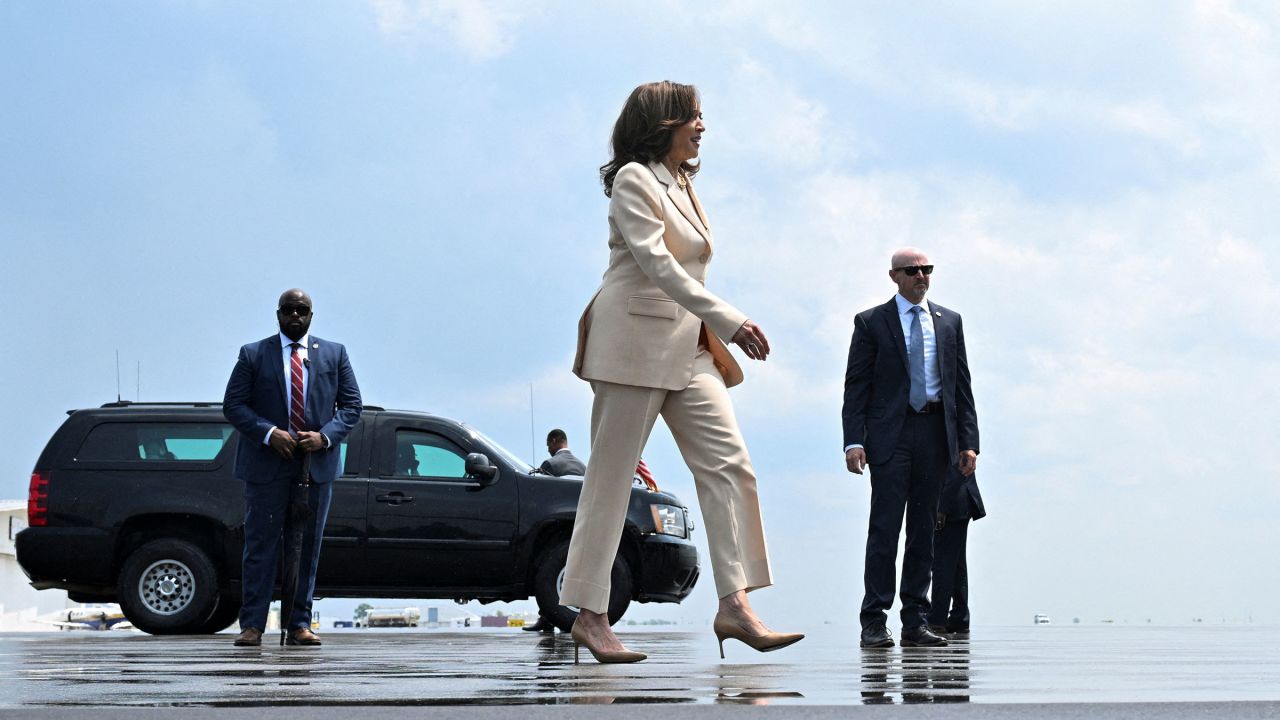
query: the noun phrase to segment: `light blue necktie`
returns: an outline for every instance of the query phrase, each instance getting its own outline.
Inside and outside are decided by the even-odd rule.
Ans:
[[[926,404],[926,384],[924,364],[924,345],[920,314],[923,309],[919,306],[913,306],[910,310],[913,316],[910,327],[909,354],[909,369],[911,385],[909,397],[910,406],[918,412],[922,410]]]

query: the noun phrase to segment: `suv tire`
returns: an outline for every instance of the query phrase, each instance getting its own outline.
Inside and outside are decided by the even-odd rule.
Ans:
[[[217,604],[212,614],[202,625],[198,632],[212,634],[217,633],[225,629],[238,620],[242,602],[223,596],[218,599]]]
[[[540,614],[548,619],[562,631],[569,632],[578,616],[577,610],[559,604],[559,592],[568,555],[569,540],[565,539],[552,546],[540,556],[534,576],[534,590]],[[610,579],[609,621],[612,626],[624,615],[630,604],[633,592],[632,574],[626,560],[620,554],[615,556]]]
[[[217,572],[208,554],[193,542],[175,538],[162,538],[145,543],[130,554],[123,564],[117,586],[119,602],[123,612],[135,627],[153,635],[206,633],[204,626],[213,614],[219,598]]]

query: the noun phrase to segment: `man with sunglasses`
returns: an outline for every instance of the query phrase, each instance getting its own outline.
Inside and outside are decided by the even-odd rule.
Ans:
[[[860,614],[862,647],[887,648],[895,644],[885,622],[894,597],[898,540],[906,514],[906,538],[901,585],[902,646],[944,646],[947,641],[927,628],[934,529],[940,492],[951,465],[965,478],[974,472],[978,451],[978,430],[960,314],[925,300],[933,268],[923,250],[904,247],[893,254],[889,274],[899,291],[888,302],[856,315],[846,374],[842,419],[847,470],[860,475],[869,466],[872,491],[864,571],[864,597]]]
[[[299,474],[302,454],[311,455],[308,505],[314,512],[314,523],[309,523],[304,534],[295,605],[281,610],[280,624],[288,630],[288,645],[321,645],[319,637],[311,630],[311,608],[320,549],[332,491],[332,482],[339,474],[340,445],[360,418],[363,404],[345,346],[308,334],[313,314],[311,297],[300,289],[291,289],[280,295],[277,312],[279,333],[242,347],[225,392],[223,407],[225,417],[240,433],[235,462],[235,476],[245,482],[244,548],[241,577],[242,590],[241,631],[235,646],[260,646],[274,587],[292,478]]]

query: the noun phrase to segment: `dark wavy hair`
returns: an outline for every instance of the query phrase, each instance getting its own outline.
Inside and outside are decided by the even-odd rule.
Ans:
[[[600,168],[600,176],[605,195],[611,198],[615,176],[619,169],[630,162],[647,163],[663,159],[669,153],[672,142],[672,130],[696,118],[700,111],[700,101],[695,86],[665,81],[641,84],[630,94],[615,124],[611,140],[612,159]],[[686,176],[692,177],[700,167],[686,162],[680,166]]]

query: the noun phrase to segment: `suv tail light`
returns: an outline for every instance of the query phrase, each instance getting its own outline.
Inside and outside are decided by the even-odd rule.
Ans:
[[[48,489],[51,473],[37,471],[32,473],[29,487],[28,508],[28,526],[33,527],[44,526],[48,525]]]

